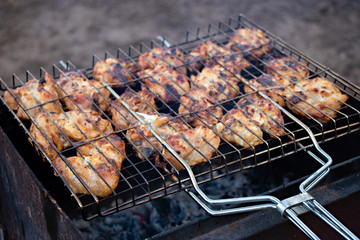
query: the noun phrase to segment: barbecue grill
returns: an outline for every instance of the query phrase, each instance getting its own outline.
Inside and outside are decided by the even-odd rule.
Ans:
[[[264,73],[266,63],[263,59],[269,56],[287,56],[297,61],[304,61],[310,72],[309,79],[323,77],[335,84],[341,91],[349,96],[348,100],[337,113],[337,117],[330,119],[329,123],[325,124],[310,116],[309,119],[294,116],[288,109],[279,106],[285,119],[285,136],[275,137],[268,133],[261,137],[261,145],[248,148],[236,146],[221,137],[221,144],[212,158],[207,158],[204,164],[190,168],[181,158],[138,114],[128,109],[140,122],[148,126],[153,135],[165,146],[184,167],[187,171],[159,168],[151,157],[140,161],[134,150],[135,144],[126,139],[126,130],[117,127],[107,113],[98,108],[100,115],[112,123],[115,133],[126,141],[126,156],[119,174],[120,178],[117,188],[113,189],[106,183],[112,193],[107,197],[102,198],[95,195],[71,165],[66,161],[66,157],[73,155],[79,145],[73,142],[71,147],[57,152],[90,194],[76,194],[29,131],[30,123],[37,124],[33,117],[29,114],[29,110],[20,105],[30,118],[30,122],[20,120],[15,113],[2,98],[2,115],[7,117],[1,121],[2,127],[14,145],[23,146],[26,155],[24,159],[36,175],[58,202],[74,202],[75,207],[69,207],[72,216],[78,209],[84,219],[91,220],[100,216],[105,216],[184,190],[208,212],[213,215],[231,214],[271,208],[277,208],[283,216],[291,220],[311,238],[317,238],[301,221],[296,215],[304,209],[297,206],[305,203],[305,208],[312,210],[347,238],[355,237],[330,215],[308,193],[328,172],[333,159],[319,147],[318,143],[322,144],[355,134],[359,129],[359,88],[337,74],[308,57],[280,39],[254,23],[242,15],[235,19],[229,19],[227,23],[221,22],[217,25],[210,24],[206,30],[199,29],[195,32],[186,32],[185,41],[180,43],[161,37],[148,43],[143,43],[138,46],[130,46],[128,51],[118,50],[116,56],[106,53],[105,59],[111,57],[123,59],[136,64],[140,54],[157,47],[179,48],[186,54],[200,44],[210,41],[224,47],[231,34],[237,29],[245,27],[255,27],[263,30],[271,41],[273,52],[263,52],[264,56],[259,57],[250,52],[247,53],[250,67],[243,69],[238,78],[252,79]],[[232,174],[269,164],[276,160],[281,161],[285,158],[301,152],[307,152],[314,170],[300,185],[301,194],[283,201],[269,195],[217,200],[211,199],[204,194],[198,185],[216,180]],[[184,116],[176,113],[180,104],[178,96],[172,95],[177,101],[173,103],[168,103],[161,99],[157,99],[158,113],[167,114],[173,118],[184,122]],[[1,90],[5,91],[22,85],[30,79],[41,79],[46,74],[46,69],[41,69],[39,78],[28,72],[24,81],[14,75],[10,86],[1,79]],[[127,89],[134,92],[140,89],[144,82],[133,74],[135,86],[130,86],[120,89],[112,88],[108,85],[103,85],[112,93],[112,99],[116,99]],[[247,83],[240,83],[240,89],[236,98],[215,104],[225,112],[229,111],[239,99],[248,97],[242,89]],[[56,79],[66,71],[79,69],[68,60],[66,63],[54,64],[51,75]],[[92,79],[92,70],[96,62],[102,60],[94,55],[91,68],[83,70],[86,77]],[[192,69],[195,74],[201,74],[200,70]],[[259,91],[261,97],[268,98],[263,92]],[[53,177],[52,170],[56,172],[58,177]],[[38,161],[41,155],[45,162]],[[40,155],[33,154],[35,148]],[[31,159],[27,159],[30,152],[32,152]],[[220,208],[213,208],[213,205],[220,205]],[[196,112],[188,113],[196,117]],[[87,144],[95,139],[87,139]],[[137,124],[129,128],[138,128]],[[259,90],[251,86],[255,92]],[[121,103],[127,108],[127,103]],[[104,139],[110,135],[104,134]],[[189,76],[188,80],[194,84]],[[184,62],[184,67],[189,65]]]

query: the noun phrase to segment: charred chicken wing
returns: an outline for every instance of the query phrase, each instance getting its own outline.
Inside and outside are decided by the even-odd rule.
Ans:
[[[223,116],[222,121],[217,124],[216,127],[218,134],[228,141],[244,147],[246,148],[250,148],[250,145],[256,146],[262,143],[261,137],[262,139],[263,134],[259,126],[255,125],[240,109],[233,109]]]
[[[181,96],[180,101],[181,103],[178,110],[178,114],[185,114],[184,119],[194,127],[199,126],[206,125],[211,128],[218,123],[218,119],[220,119],[223,115],[222,109],[218,106],[214,106],[215,102],[204,90],[198,89],[194,89],[185,94],[186,95]],[[195,112],[194,114],[188,114],[191,112]]]
[[[213,131],[208,128],[204,126],[199,126],[194,129],[189,129],[180,131],[175,133],[171,135],[165,140],[176,153],[180,155],[180,156],[188,165],[193,166],[198,164],[204,162],[208,161],[214,154],[218,148],[220,143],[220,137],[216,135]],[[163,153],[165,158],[178,170],[185,169],[182,165],[168,150],[164,148]]]
[[[54,81],[48,73],[44,74],[44,78],[39,81],[34,80],[30,80],[23,85],[15,89],[9,90],[14,94],[15,98],[13,96],[8,90],[4,94],[4,99],[6,103],[10,106],[12,110],[17,110],[17,115],[20,119],[25,120],[31,120],[27,114],[33,117],[37,114],[41,112],[45,111],[49,113],[54,112],[58,113],[61,112],[60,102],[57,100],[58,96],[55,89],[54,85]],[[19,106],[19,102],[27,111],[27,113]]]
[[[348,97],[347,95],[341,93],[341,91],[329,81],[326,79],[318,77],[308,80],[303,80],[292,86],[291,85],[292,92],[286,96],[288,100],[287,105],[294,113],[308,118],[313,117],[322,123],[327,123],[330,119],[336,117],[336,111],[339,111],[343,103],[347,101]]]
[[[167,66],[160,66],[154,69],[148,69],[143,71],[138,74],[139,76],[149,89],[167,103],[173,102],[177,101],[180,97],[182,95],[190,90],[190,86],[186,76],[171,68]]]
[[[280,109],[273,104],[268,100],[259,96],[258,94],[253,93],[253,94],[242,97],[237,103],[238,108],[242,111],[242,113],[254,122],[276,136],[284,136],[284,122]],[[270,136],[275,137],[271,133]]]
[[[132,111],[143,113],[149,113],[154,112],[157,108],[154,95],[144,86],[142,86],[142,90],[137,93],[129,90],[127,90],[122,94],[118,100],[113,100],[111,110],[112,115],[112,119],[116,126],[122,129],[127,128],[130,123],[136,121],[135,117],[118,101],[123,101],[128,104]]]

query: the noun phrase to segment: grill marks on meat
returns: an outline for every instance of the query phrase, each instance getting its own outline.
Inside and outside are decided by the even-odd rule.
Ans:
[[[265,53],[269,53],[273,50],[270,39],[266,35],[263,31],[257,28],[253,27],[247,27],[238,29],[234,32],[233,36],[231,36],[227,45],[225,46],[235,52],[242,52],[244,56],[251,59],[251,60],[262,57]]]
[[[30,120],[28,114],[32,117],[43,111],[61,113],[61,104],[58,100],[58,95],[55,90],[54,81],[49,74],[45,73],[44,78],[45,81],[30,80],[23,85],[15,89],[9,90],[4,93],[4,98],[5,102],[9,105],[11,109],[17,111],[17,115],[20,119],[25,120]],[[10,91],[14,94],[15,98],[13,96],[9,91]],[[19,104],[25,108],[20,107]],[[27,114],[24,110],[27,110]]]
[[[121,169],[121,164],[125,157],[125,144],[117,135],[109,135],[108,139],[104,138],[82,146],[78,148],[77,156],[70,157],[66,159],[78,175],[95,195],[101,197],[106,197],[111,194],[113,190],[117,187],[119,181],[120,175],[118,171]],[[77,194],[90,194],[65,162],[59,157],[53,161],[55,166],[74,192]]]
[[[167,138],[165,140],[176,153],[180,155],[180,156],[189,166],[193,166],[210,160],[210,159],[215,153],[219,146],[220,142],[220,137],[215,134],[212,130],[204,126],[199,126],[194,129],[188,129],[177,132],[171,135]],[[164,147],[163,152],[164,157],[170,162],[175,169],[180,170],[184,169],[181,163]]]
[[[175,70],[174,70],[167,66],[159,66],[154,69],[148,69],[143,71],[138,74],[141,79],[150,90],[165,102],[168,103],[178,101],[179,97],[190,90],[190,85],[188,80],[185,75],[182,74]]]
[[[194,89],[185,94],[186,95],[181,96],[180,101],[181,103],[178,110],[178,113],[183,115],[185,113],[184,118],[188,123],[194,127],[205,125],[211,127],[211,128],[216,125],[223,115],[222,110],[220,106],[214,106],[215,102],[204,90],[198,89]],[[191,112],[196,112],[193,114],[188,114]]]
[[[69,110],[88,110],[99,111],[98,108],[102,111],[106,111],[109,105],[109,101],[110,93],[99,81],[95,80],[90,80],[85,77],[82,73],[76,72],[68,72],[63,75],[61,73],[56,88],[58,95],[65,98],[62,99]]]
[[[148,126],[141,124],[140,126],[138,121],[131,124],[136,127],[127,130],[126,135],[129,141],[133,145],[134,149],[137,152],[137,156],[142,159],[153,157],[159,158],[160,154],[163,150],[163,146],[150,131]],[[171,119],[167,116],[163,116],[144,114],[139,114],[146,122],[150,123],[152,129],[164,139],[178,131],[188,129],[188,126],[184,123],[177,119]]]
[[[283,136],[285,132],[283,127],[284,125],[284,121],[280,109],[273,104],[269,100],[265,99],[254,93],[255,94],[248,95],[241,98],[237,103],[238,108],[252,121],[264,128],[271,133],[270,136],[273,137],[279,136]]]
[[[177,69],[180,73],[185,74],[187,73],[185,62],[186,60],[184,55],[180,49],[176,48],[168,48],[162,47],[164,48],[155,48],[150,51],[146,52],[139,56],[138,62],[140,67],[143,69],[146,69],[155,68],[159,66],[169,66],[170,68]]]
[[[322,123],[326,123],[330,121],[330,118],[336,118],[336,111],[339,111],[344,102],[347,102],[348,96],[344,94],[328,80],[320,77],[316,77],[316,78],[308,80],[303,80],[292,86],[291,87],[292,92],[287,97],[288,101],[286,106],[290,109],[296,114],[309,118],[313,117],[314,118]]]
[[[247,83],[244,88],[245,93],[251,93],[255,91],[249,86],[247,85],[250,85],[254,87],[260,91],[264,93],[281,106],[285,106],[285,99],[284,101],[285,96],[289,94],[288,86],[289,86],[291,82],[287,79],[279,75],[274,75],[273,73],[269,73],[267,74],[263,74],[256,78],[247,81],[244,83]]]
[[[289,57],[283,57],[279,58],[271,58],[266,61],[265,67],[265,71],[274,73],[275,75],[279,75],[289,80],[290,82],[295,83],[302,80],[307,77],[309,76],[309,70],[307,67],[305,62],[297,61],[296,61]]]
[[[262,138],[263,134],[259,126],[255,124],[239,109],[232,109],[224,115],[221,121],[216,125],[216,129],[219,135],[223,137],[226,140],[237,145],[242,146],[246,148],[250,148],[250,146],[256,146],[263,143]]]
[[[98,80],[98,81],[107,83],[111,85],[116,88],[125,87],[125,84],[130,86],[134,86],[135,82],[130,81],[133,79],[132,75],[139,71],[139,67],[131,62],[127,62],[123,60],[119,59],[111,58],[107,59],[96,63],[93,69],[93,75],[94,79]]]
[[[218,102],[220,102],[234,98],[240,93],[238,84],[239,80],[233,76],[233,74],[225,70],[221,65],[215,65],[211,67],[206,67],[196,76],[191,75],[191,79],[193,83],[192,87],[197,88],[204,90],[207,94]]]
[[[127,103],[132,111],[143,113],[151,113],[158,109],[155,103],[155,98],[153,94],[144,86],[142,86],[140,91],[136,93],[136,92],[127,89],[120,97],[118,100],[112,101],[112,105],[111,109],[112,117],[113,122],[121,129],[124,129],[128,127],[130,123],[136,121],[135,117],[118,101],[123,101]]]
[[[226,48],[218,45],[210,41],[208,41],[194,48],[187,57],[187,61],[189,65],[189,70],[192,72],[199,69],[202,65],[202,62],[206,66],[211,66],[215,64],[219,64],[223,66],[227,70],[236,74],[240,74],[242,68],[246,68],[250,66],[249,62],[245,60],[240,52],[233,52]]]

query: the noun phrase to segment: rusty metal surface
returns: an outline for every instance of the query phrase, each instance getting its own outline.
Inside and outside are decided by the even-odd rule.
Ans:
[[[80,233],[73,225],[71,221],[48,193],[36,179],[32,173],[5,134],[2,128],[0,128],[0,144],[2,151],[0,157],[0,226],[2,226],[5,239],[81,239]]]

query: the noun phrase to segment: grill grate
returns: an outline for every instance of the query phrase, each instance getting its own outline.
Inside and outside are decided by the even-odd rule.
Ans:
[[[78,147],[100,139],[108,139],[112,133],[104,133],[92,139],[85,136],[86,140],[79,143],[73,142],[66,136],[61,128],[57,128],[67,139],[71,146],[57,152],[90,194],[75,194],[54,164],[30,133],[30,123],[19,119],[14,111],[9,109],[30,138],[32,142],[50,164],[72,194],[82,212],[84,219],[89,220],[98,216],[105,216],[178,191],[187,187],[191,187],[191,182],[186,172],[175,170],[170,172],[158,167],[152,158],[139,159],[133,149],[136,144],[129,141],[126,135],[126,130],[140,128],[136,124],[121,130],[112,120],[108,113],[97,107],[93,100],[87,96],[87,100],[93,103],[102,118],[110,122],[114,129],[114,133],[120,137],[125,143],[126,154],[120,171],[116,170],[121,177],[116,189],[111,189],[110,185],[105,182],[112,192],[108,197],[97,197],[90,189],[68,161],[67,157],[76,155]],[[349,96],[348,100],[337,113],[337,118],[331,118],[328,124],[323,124],[311,116],[310,119],[300,118],[312,130],[318,142],[323,143],[359,130],[360,89],[332,71],[306,56],[274,35],[268,32],[242,16],[237,19],[229,19],[227,23],[221,22],[217,25],[210,24],[205,30],[199,28],[194,32],[186,32],[185,41],[177,43],[165,38],[147,43],[142,43],[138,46],[130,46],[128,52],[118,49],[116,57],[137,64],[140,55],[157,47],[179,48],[187,56],[192,49],[209,40],[224,48],[232,33],[237,29],[247,27],[255,27],[263,30],[271,41],[273,51],[269,53],[262,51],[263,56],[259,57],[251,52],[247,52],[249,67],[242,70],[241,77],[249,80],[257,77],[265,72],[264,68],[268,64],[263,60],[271,56],[287,56],[297,61],[304,61],[310,72],[309,79],[317,77],[325,78],[334,83],[341,91]],[[206,161],[203,165],[195,166],[193,170],[199,184],[266,163],[283,157],[312,146],[312,143],[307,133],[294,122],[284,116],[284,136],[279,137],[272,135],[267,129],[261,128],[265,135],[260,137],[262,144],[255,146],[250,145],[251,150],[232,144],[219,135],[221,142],[216,155]],[[177,119],[185,123],[185,115],[176,113],[180,103],[178,96],[172,95],[178,100],[174,103],[168,103],[160,98],[156,98],[157,110],[153,109],[158,114],[169,114],[171,119]],[[244,91],[245,84],[240,82],[236,97],[222,102],[217,102],[213,105],[220,107],[224,113],[228,113],[239,99],[249,97]],[[134,78],[123,88],[115,90],[120,96],[126,89],[140,97],[137,92],[144,86],[143,79],[135,76],[132,72],[127,72]],[[1,78],[1,91],[5,91],[22,85],[30,79],[38,79],[28,71],[24,82],[14,74],[11,86],[8,86]],[[64,66],[53,65],[52,75],[56,79],[67,70],[78,70],[69,60]],[[103,60],[94,55],[91,68],[83,70],[86,78],[93,79],[92,70],[96,62]],[[33,124],[38,125],[29,111],[39,107],[44,108],[44,104],[37,102],[37,106],[27,109],[20,105]],[[61,108],[62,113],[66,115],[65,108],[56,101],[69,97],[61,86],[56,83],[66,96],[51,101]],[[115,96],[107,100],[97,87],[92,86],[111,106]],[[191,72],[201,76],[201,69],[190,68]],[[188,73],[186,77],[192,86],[196,86]],[[41,68],[39,82],[47,72]],[[192,64],[185,63],[177,67],[177,71],[184,66],[188,67]],[[207,66],[206,58],[200,61],[203,67]],[[104,180],[92,164],[88,165]],[[104,58],[115,57],[109,53],[106,53]],[[47,138],[53,148],[58,148]],[[91,123],[101,132],[94,122]],[[164,158],[163,154],[158,150],[159,154]],[[108,160],[114,168],[114,163]],[[12,97],[17,98],[11,91]],[[193,115],[197,112],[189,112]],[[209,109],[205,110],[210,114]],[[99,152],[105,157],[104,153]],[[79,126],[75,127],[80,130]]]

